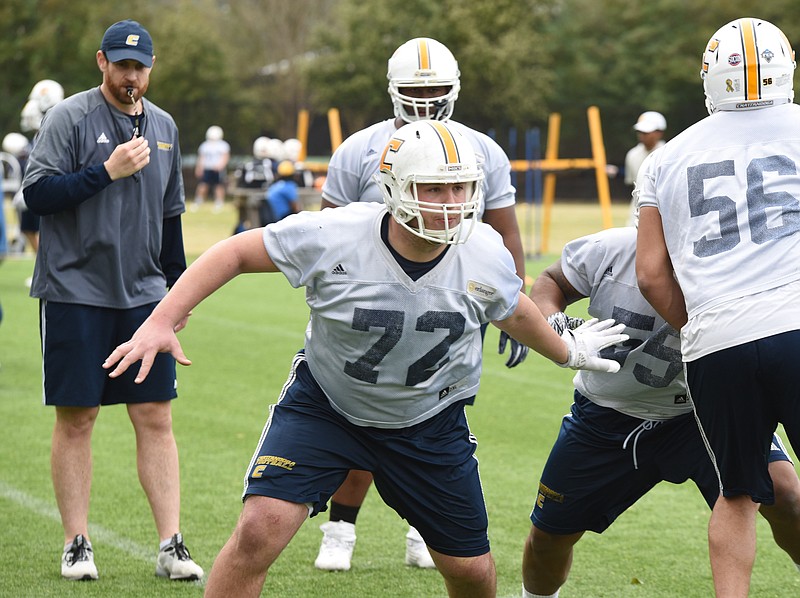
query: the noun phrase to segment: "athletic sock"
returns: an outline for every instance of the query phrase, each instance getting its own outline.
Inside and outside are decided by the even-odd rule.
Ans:
[[[522,598],[558,598],[559,592],[561,590],[556,590],[556,592],[552,594],[546,595],[534,594],[527,591],[523,584],[522,591]]]
[[[331,501],[329,520],[332,521],[344,521],[355,525],[360,508],[360,506],[355,506],[355,507],[343,505],[334,501]]]

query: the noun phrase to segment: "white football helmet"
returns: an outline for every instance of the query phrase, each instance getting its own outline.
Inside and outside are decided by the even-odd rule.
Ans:
[[[447,244],[464,243],[471,234],[480,213],[483,194],[482,184],[483,176],[473,149],[466,138],[443,123],[436,121],[421,121],[405,125],[396,131],[386,146],[375,178],[382,190],[384,201],[395,220],[413,234],[434,243]],[[465,203],[437,203],[419,201],[417,185],[430,183],[446,184],[463,183],[467,186]],[[424,214],[444,215],[444,229],[429,229],[424,222]],[[458,215],[458,222],[454,227],[448,224],[453,215]]]
[[[707,45],[702,60],[701,77],[703,81],[707,108],[710,115],[720,110],[748,110],[792,102],[794,97],[793,86],[793,72],[796,66],[794,52],[788,40],[781,30],[769,22],[753,18],[740,18],[725,25],[712,36]]]
[[[295,162],[301,161],[301,153],[303,148],[302,143],[299,139],[293,138],[289,138],[284,141],[283,144],[284,157],[288,160]]]
[[[415,38],[404,43],[396,50],[388,62],[389,93],[393,102],[395,116],[407,122],[432,119],[446,121],[451,117],[460,88],[458,64],[450,50],[438,41],[430,38]],[[403,88],[450,87],[449,91],[441,96],[430,98],[416,98],[403,94]]]
[[[6,134],[2,141],[2,150],[12,155],[17,158],[19,158],[27,154],[30,146],[28,139],[20,133],[14,132]]]
[[[207,129],[206,133],[205,138],[210,141],[215,141],[222,140],[224,136],[223,130],[220,126],[212,125]]]
[[[62,86],[57,81],[47,79],[39,81],[35,84],[29,96],[29,100],[35,101],[42,114],[64,99],[64,91]]]
[[[256,139],[253,144],[253,155],[256,159],[263,160],[267,159],[269,156],[270,138],[265,136],[261,136]]]

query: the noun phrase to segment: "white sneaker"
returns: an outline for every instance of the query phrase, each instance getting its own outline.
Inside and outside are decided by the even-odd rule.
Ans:
[[[61,574],[65,579],[72,580],[94,580],[98,579],[98,573],[94,561],[93,551],[91,545],[82,534],[78,534],[73,540],[72,544],[64,549],[61,562]]]
[[[202,578],[204,574],[203,569],[193,561],[188,550],[184,544],[180,533],[176,533],[171,539],[169,544],[160,550],[157,558],[156,575],[160,577],[167,577],[172,580],[198,580]]]
[[[317,569],[332,571],[348,571],[351,567],[351,561],[356,541],[355,525],[345,521],[328,521],[320,526],[323,536],[319,552],[314,564]]]
[[[411,566],[428,569],[437,568],[423,539],[416,528],[410,526],[406,538],[406,547],[405,564]]]

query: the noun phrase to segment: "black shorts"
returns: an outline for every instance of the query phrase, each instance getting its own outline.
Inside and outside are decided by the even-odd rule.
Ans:
[[[102,365],[108,355],[120,344],[127,341],[155,307],[157,303],[124,310],[53,302],[42,300],[40,304],[40,323],[43,357],[44,403],[48,405],[71,407],[90,407],[122,403],[139,403],[171,400],[177,396],[176,366],[174,358],[168,354],[158,354],[146,381],[135,385],[134,380],[140,364],[136,363],[118,378],[111,379]]]
[[[311,506],[312,516],[326,509],[326,504],[352,468],[373,472],[376,489],[384,501],[420,532],[428,545],[442,554],[463,557],[477,556],[489,552],[488,521],[475,451],[477,444],[467,425],[463,401],[455,403],[430,419],[408,428],[390,429],[356,426],[336,412],[311,374],[302,352],[295,356],[290,374],[277,404],[272,406],[258,446],[246,473],[244,496],[262,495]]]
[[[796,451],[800,448],[800,383],[797,378],[800,352],[800,331],[792,331],[749,342],[712,353],[686,364],[687,381],[701,425],[717,464],[725,496],[749,495],[754,501],[769,504],[774,503],[774,493],[768,469],[768,457],[773,433],[779,422],[783,424],[789,442]]]

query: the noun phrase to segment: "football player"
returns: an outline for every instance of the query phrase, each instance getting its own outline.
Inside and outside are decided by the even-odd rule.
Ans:
[[[797,266],[800,256],[800,107],[793,103],[794,52],[784,33],[774,24],[755,18],[740,18],[714,32],[703,54],[701,73],[709,115],[668,142],[655,157],[648,183],[640,190],[640,217],[636,265],[639,288],[658,313],[679,332],[689,392],[710,453],[717,467],[722,494],[714,506],[709,526],[709,552],[717,596],[747,596],[756,549],[756,514],[761,505],[771,505],[776,499],[767,459],[773,432],[781,422],[793,449],[800,450],[800,387],[797,383],[797,356],[800,352],[800,270]]]
[[[193,307],[240,272],[282,272],[293,286],[306,286],[310,317],[304,349],[297,354],[277,404],[273,407],[247,472],[242,513],[233,535],[214,562],[205,596],[259,596],[269,568],[307,518],[320,512],[351,469],[371,471],[383,499],[422,534],[450,595],[495,596],[496,576],[487,533],[487,516],[475,453],[476,441],[467,424],[464,407],[478,391],[482,357],[482,326],[490,322],[543,355],[564,366],[616,371],[618,363],[598,357],[598,350],[627,339],[611,321],[592,321],[558,336],[522,289],[510,254],[495,229],[479,221],[483,174],[468,139],[453,126],[430,120],[411,123],[396,131],[381,153],[380,180],[385,203],[358,203],[334,210],[298,213],[260,229],[247,231],[216,244],[190,266],[144,325],[103,363],[114,378],[142,359],[136,380],[143,381],[157,352],[171,352],[181,364],[190,364],[175,335],[175,327]]]

